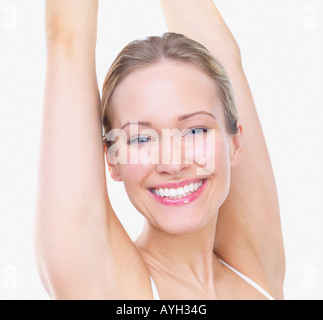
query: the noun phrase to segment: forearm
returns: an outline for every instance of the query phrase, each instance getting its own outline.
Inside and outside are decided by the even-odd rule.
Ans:
[[[201,43],[219,59],[225,66],[230,68],[232,62],[236,61],[240,63],[240,53],[238,45],[212,0],[160,0],[169,31],[174,32],[181,33]]]
[[[97,26],[98,0],[46,0],[46,7],[45,18],[47,42],[58,42],[85,41],[94,48],[96,40]]]

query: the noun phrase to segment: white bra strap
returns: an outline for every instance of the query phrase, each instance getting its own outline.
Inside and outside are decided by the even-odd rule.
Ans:
[[[160,300],[160,299],[157,288],[154,281],[152,277],[150,276],[151,283],[153,295],[153,299],[156,300]]]
[[[218,258],[219,261],[230,269],[239,276],[253,287],[259,292],[263,295],[270,300],[275,300],[271,295],[255,282],[229,265],[220,259]]]
[[[219,261],[230,269],[244,280],[254,288],[268,299],[271,300],[275,300],[271,295],[255,282],[226,263],[220,259],[218,259]],[[156,300],[160,300],[159,294],[156,286],[154,281],[152,277],[150,276],[151,285],[153,294],[153,299]]]

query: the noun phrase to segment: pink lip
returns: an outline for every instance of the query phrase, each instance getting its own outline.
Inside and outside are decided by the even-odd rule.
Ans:
[[[155,199],[159,202],[165,205],[174,205],[172,206],[183,205],[189,203],[193,201],[199,197],[207,183],[207,179],[206,178],[203,182],[203,183],[200,188],[196,191],[192,193],[185,197],[178,199],[169,199],[164,197],[160,197],[152,192],[150,190],[150,192]],[[196,179],[192,180],[195,181]]]

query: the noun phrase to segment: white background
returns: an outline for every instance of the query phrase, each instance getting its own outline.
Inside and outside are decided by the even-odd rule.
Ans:
[[[287,263],[285,294],[286,299],[323,299],[323,197],[321,184],[323,179],[323,131],[322,127],[323,109],[323,0],[215,0],[227,23],[235,36],[242,52],[243,63],[254,97],[262,123],[275,172],[279,194]],[[45,71],[44,0],[0,0],[0,299],[49,299],[37,275],[33,250],[33,230],[40,129]],[[129,41],[151,35],[159,35],[167,30],[158,0],[100,0],[97,55],[97,70],[100,89],[106,72],[116,55]],[[135,238],[142,226],[142,219],[130,203],[123,189],[123,184],[114,182],[108,176],[108,182],[112,204],[130,235]]]

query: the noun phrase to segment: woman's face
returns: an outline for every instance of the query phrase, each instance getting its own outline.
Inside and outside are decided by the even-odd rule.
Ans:
[[[145,217],[154,226],[168,233],[177,234],[194,232],[206,225],[216,213],[228,194],[230,182],[230,166],[239,163],[241,155],[241,135],[231,136],[226,132],[222,103],[215,82],[193,65],[170,61],[164,61],[157,64],[142,68],[132,73],[119,84],[114,93],[112,103],[114,114],[114,127],[123,129],[126,136],[118,141],[120,149],[126,155],[122,164],[108,165],[113,179],[124,182],[126,191],[132,203]],[[175,139],[168,139],[166,133],[175,128],[178,134]]]

